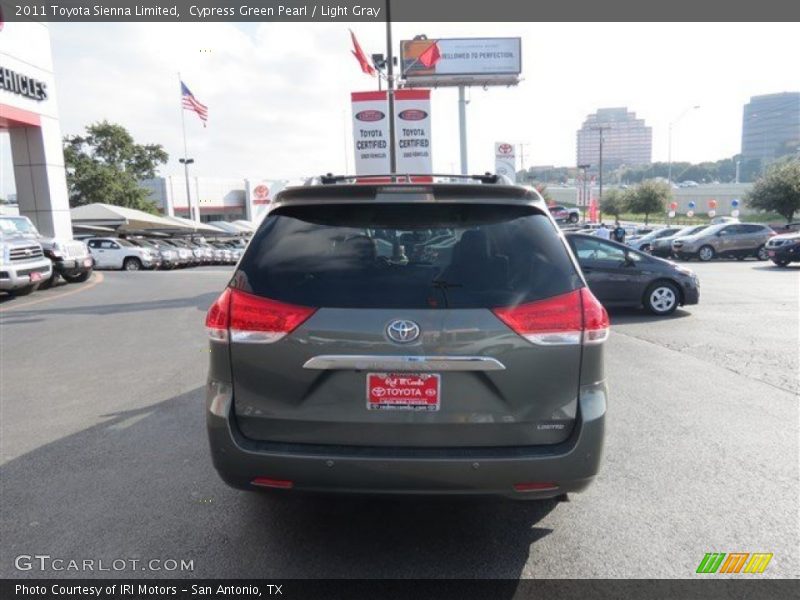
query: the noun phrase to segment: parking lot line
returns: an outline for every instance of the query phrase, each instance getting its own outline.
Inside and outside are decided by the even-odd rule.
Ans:
[[[103,274],[95,271],[91,282],[76,289],[70,290],[60,294],[38,298],[22,304],[14,304],[8,307],[0,307],[0,314],[12,311],[13,309],[24,308],[51,300],[60,299],[70,295],[76,294],[80,292],[88,290],[103,282],[104,279]]]

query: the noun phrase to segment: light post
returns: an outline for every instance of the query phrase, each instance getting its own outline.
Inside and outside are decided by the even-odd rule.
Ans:
[[[598,165],[599,173],[598,172],[599,179],[598,206],[602,199],[603,187],[603,156],[604,136],[604,132],[612,128],[610,125],[601,125],[590,128],[593,130],[599,132],[599,167]]]
[[[668,184],[671,190],[672,182],[671,178],[672,168],[672,136],[673,126],[675,125],[689,112],[700,108],[700,105],[688,106],[676,119],[669,123],[668,130]]]
[[[582,172],[582,178],[581,182],[582,188],[582,200],[583,218],[583,222],[586,222],[586,207],[588,202],[587,193],[587,172],[591,165],[589,164],[579,164],[578,167]]]
[[[188,158],[180,158],[179,162],[184,165],[187,200],[187,204],[189,211],[189,218],[194,221],[199,221],[199,213],[195,217],[195,212],[191,201],[189,175],[189,165],[194,163],[194,159],[186,157]]]
[[[396,136],[395,127],[395,91],[394,68],[394,61],[392,43],[391,8],[390,0],[386,0],[386,38],[387,52],[386,56],[387,64],[387,88],[388,98],[389,142],[390,174],[395,175],[397,167],[395,143]],[[395,178],[390,178],[394,182]]]

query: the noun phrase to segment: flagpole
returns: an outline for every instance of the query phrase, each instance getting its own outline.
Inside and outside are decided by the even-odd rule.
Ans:
[[[183,100],[182,87],[181,90],[181,116],[184,151],[184,159],[179,161],[184,165],[187,200],[187,205],[189,212],[189,216],[190,220],[195,221],[199,220],[199,214],[195,219],[195,212],[192,205],[190,191],[189,171],[188,168],[189,162],[187,141],[185,125],[185,109],[183,106]],[[180,73],[178,72],[179,82],[182,86],[182,81]]]

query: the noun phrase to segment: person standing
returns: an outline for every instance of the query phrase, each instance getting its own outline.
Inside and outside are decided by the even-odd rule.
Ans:
[[[611,239],[610,238],[610,230],[606,227],[605,223],[601,222],[600,227],[596,231],[595,235],[600,238],[607,240]]]
[[[623,228],[617,219],[615,222],[615,227],[612,232],[612,236],[614,240],[620,243],[624,243],[625,241],[626,232],[624,228]]]

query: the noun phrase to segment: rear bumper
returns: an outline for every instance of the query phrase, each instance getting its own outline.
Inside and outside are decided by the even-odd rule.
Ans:
[[[599,470],[603,446],[607,391],[605,382],[581,388],[578,419],[570,437],[562,443],[548,446],[489,448],[404,448],[273,443],[248,440],[239,431],[231,414],[232,397],[230,384],[210,382],[207,388],[207,425],[213,464],[224,481],[235,488],[256,489],[250,482],[257,477],[292,482],[293,489],[304,491],[323,491],[365,493],[459,495],[494,495],[520,499],[554,497],[566,492],[576,492],[587,488]],[[556,485],[548,489],[522,492],[515,491],[514,484],[531,482],[552,482]]]
[[[92,257],[88,255],[83,257],[63,259],[58,259],[54,261],[54,269],[57,273],[69,276],[77,275],[91,270],[94,265],[94,261]]]

